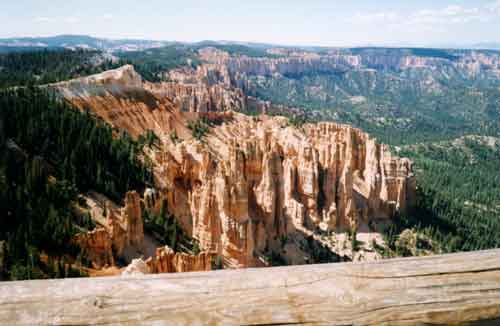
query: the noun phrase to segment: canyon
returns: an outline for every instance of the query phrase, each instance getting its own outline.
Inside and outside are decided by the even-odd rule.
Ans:
[[[184,68],[170,72],[170,82],[146,83],[131,65],[97,75],[49,85],[56,94],[81,110],[87,110],[119,130],[126,131],[135,138],[151,130],[160,139],[159,146],[149,148],[143,160],[151,162],[154,174],[154,189],[147,189],[142,199],[136,192],[128,193],[121,211],[108,207],[108,215],[100,227],[80,237],[79,241],[93,251],[97,265],[113,265],[110,249],[119,256],[126,245],[139,245],[143,237],[141,209],[158,211],[163,200],[188,235],[198,241],[202,252],[197,256],[175,253],[169,248],[159,248],[147,258],[148,272],[166,272],[210,269],[214,257],[220,257],[223,266],[229,268],[269,266],[277,259],[287,264],[298,264],[347,260],[352,259],[340,253],[339,245],[325,239],[336,232],[354,232],[367,229],[373,221],[388,221],[396,215],[403,213],[415,203],[416,182],[410,160],[391,155],[388,147],[356,128],[331,122],[294,126],[284,117],[265,115],[273,105],[245,95],[241,88],[235,86],[230,64],[207,63],[195,69]],[[197,140],[188,126],[199,121],[206,124],[209,131]],[[95,221],[103,220],[101,214],[91,214]],[[250,116],[243,113],[256,111],[263,114]],[[201,57],[209,55],[201,51]]]
[[[494,99],[499,60],[497,55],[483,51],[460,51],[429,49],[320,49],[312,50],[285,48],[251,49],[237,46],[216,44],[212,46],[180,45],[131,54],[128,61],[116,58],[88,70],[102,72],[70,80],[73,73],[52,79],[61,81],[39,86],[55,95],[50,106],[59,107],[50,125],[50,134],[42,127],[23,136],[22,116],[24,89],[19,87],[15,100],[20,109],[7,111],[6,121],[15,120],[18,127],[10,128],[5,147],[15,164],[43,165],[56,192],[72,195],[66,199],[72,222],[67,224],[64,243],[73,242],[75,251],[43,255],[42,268],[45,263],[54,269],[40,273],[47,276],[68,275],[60,260],[76,264],[83,274],[93,276],[122,274],[182,272],[186,271],[370,260],[409,255],[425,255],[472,247],[461,230],[438,222],[433,190],[421,186],[441,178],[424,179],[429,160],[415,155],[416,147],[403,145],[424,138],[453,137],[455,132],[465,133],[476,124],[486,132],[495,126],[495,118],[482,125],[481,119],[495,115]],[[472,144],[474,137],[462,142],[479,160],[495,154]],[[52,222],[67,215],[67,209],[47,207]],[[35,123],[46,118],[46,112],[35,106],[29,111]],[[468,208],[491,197],[481,196],[475,202],[465,199]],[[22,277],[29,276],[8,261],[9,268]],[[450,172],[439,165],[431,169],[438,175]],[[88,64],[88,57],[99,57],[100,53],[90,53],[80,58]],[[454,88],[457,83],[467,88],[467,93]],[[444,153],[437,158],[461,158]],[[66,124],[60,118],[74,120],[73,126]],[[65,189],[67,181],[78,187]],[[25,180],[32,180],[27,167]],[[472,246],[485,246],[485,240]],[[420,177],[417,194],[416,174]],[[62,55],[74,59],[75,53]],[[438,207],[454,208],[446,203]]]
[[[0,281],[0,296],[0,320],[13,324],[62,324],[160,322],[178,323],[316,324],[497,324],[500,315],[498,289],[500,258],[500,246],[500,191],[498,169],[500,162],[500,54],[496,51],[411,48],[299,48],[206,41],[195,43],[102,42],[103,51],[67,50],[0,55],[1,84],[0,109],[0,203],[4,218],[0,234]],[[119,50],[146,49],[128,53]]]

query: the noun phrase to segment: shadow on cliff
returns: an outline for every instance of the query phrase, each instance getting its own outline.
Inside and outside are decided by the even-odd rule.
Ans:
[[[314,238],[314,236],[305,234],[303,232],[299,232],[304,239],[307,246],[308,252],[312,258],[306,263],[315,264],[332,263],[350,261],[350,258],[346,256],[342,256],[332,251],[321,242]]]
[[[384,232],[389,241],[389,245],[393,246],[397,235],[406,229],[427,230],[433,238],[440,240],[445,246],[446,252],[453,252],[457,248],[461,248],[465,239],[467,239],[467,235],[465,229],[443,218],[443,212],[450,211],[458,216],[461,213],[452,203],[444,197],[438,195],[434,189],[426,189],[425,193],[422,189],[417,189],[417,198],[416,205],[407,214],[396,216],[393,220],[394,223],[387,228]]]
[[[300,230],[296,230],[288,235],[282,235],[278,240],[280,245],[272,247],[276,248],[279,247],[279,250],[274,250],[266,252],[266,257],[271,266],[301,265],[308,264],[317,264],[343,262],[350,261],[350,257],[340,255],[334,252],[323,243],[315,238],[320,235],[310,234]]]

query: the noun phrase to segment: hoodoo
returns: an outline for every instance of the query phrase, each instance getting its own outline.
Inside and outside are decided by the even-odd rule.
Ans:
[[[341,259],[332,248],[313,237],[314,233],[356,229],[374,220],[389,219],[399,212],[403,212],[414,203],[416,184],[411,162],[407,159],[392,156],[388,148],[358,129],[335,123],[323,123],[292,126],[286,117],[250,116],[228,109],[235,108],[245,113],[245,106],[226,106],[220,103],[249,103],[249,98],[229,84],[205,85],[205,95],[199,95],[206,105],[200,110],[200,100],[188,103],[182,100],[188,89],[195,94],[204,93],[192,87],[204,83],[191,80],[157,84],[144,82],[131,65],[95,76],[50,85],[63,98],[81,109],[87,109],[117,128],[125,130],[136,138],[151,129],[160,139],[160,147],[148,153],[154,168],[155,184],[160,197],[166,200],[168,208],[189,235],[199,240],[202,249],[223,257],[225,266],[238,267],[268,265],[268,256],[280,251],[281,258],[290,264],[319,261],[314,252],[325,251],[329,262]],[[124,216],[140,215],[140,208],[129,204],[132,197],[128,195]],[[201,135],[194,137],[188,125],[202,124],[205,129]],[[195,263],[205,269],[206,263]],[[138,240],[133,235],[129,241]]]

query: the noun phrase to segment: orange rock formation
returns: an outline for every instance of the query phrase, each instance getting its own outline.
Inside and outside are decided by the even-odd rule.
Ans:
[[[89,232],[76,234],[75,240],[86,253],[89,260],[93,263],[95,267],[103,267],[107,265],[114,265],[114,256],[121,256],[126,248],[129,246],[141,245],[144,239],[143,223],[140,202],[141,200],[137,192],[131,191],[126,194],[124,207],[118,210],[108,201],[106,204],[106,220],[103,226]]]
[[[157,249],[155,257],[149,258],[146,262],[151,273],[171,273],[178,272],[201,271],[208,271],[212,269],[211,266],[215,255],[207,252],[203,252],[197,255],[191,255],[184,253],[175,253],[170,247],[166,246]]]
[[[64,98],[81,108],[88,108],[114,126],[124,129],[137,136],[151,129],[161,138],[162,148],[150,153],[154,166],[155,186],[161,197],[167,200],[169,212],[175,215],[189,235],[199,240],[202,249],[223,256],[226,267],[262,266],[262,256],[282,246],[283,239],[299,239],[295,242],[298,253],[308,251],[300,244],[300,238],[317,230],[332,231],[356,227],[359,223],[368,222],[372,219],[389,219],[397,212],[403,211],[414,203],[416,186],[411,161],[390,155],[388,146],[377,144],[375,140],[358,129],[334,123],[307,124],[300,128],[289,126],[287,118],[262,116],[252,117],[237,113],[225,115],[225,122],[213,128],[202,142],[193,139],[186,125],[188,121],[207,111],[214,112],[228,110],[236,103],[248,103],[248,99],[237,89],[232,88],[224,75],[218,74],[216,86],[205,84],[205,89],[193,84],[197,77],[179,73],[177,82],[160,84],[144,83],[130,65],[98,76],[52,85]],[[153,269],[162,271],[187,270],[183,266],[207,267],[207,257],[194,261],[165,251],[159,253]],[[120,228],[127,236],[112,240],[115,248],[122,248],[121,241],[125,237],[129,241],[140,240],[125,231],[140,229],[130,221],[127,228]],[[124,210],[124,216],[134,216],[140,213],[135,204]],[[197,72],[210,77],[210,68],[199,68]],[[169,136],[174,130],[181,141],[174,141]],[[113,228],[112,235],[121,233]],[[241,104],[237,109],[244,110],[245,106]]]

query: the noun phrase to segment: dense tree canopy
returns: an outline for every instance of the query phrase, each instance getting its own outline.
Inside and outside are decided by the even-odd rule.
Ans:
[[[165,80],[165,76],[163,74],[168,71],[183,66],[189,66],[196,67],[200,62],[194,49],[190,47],[181,45],[173,45],[164,47],[139,51],[125,52],[115,54],[120,58],[120,64],[132,64],[136,70],[140,73],[142,77],[151,82],[157,82]]]
[[[0,89],[7,87],[45,84],[79,77],[97,73],[117,67],[117,64],[107,59],[106,60],[100,51],[53,49],[49,50],[44,49],[36,51],[20,51],[5,53],[0,53]]]
[[[446,142],[437,144],[409,146],[401,154],[413,158],[416,163],[419,189],[417,207],[409,216],[401,217],[391,235],[397,235],[396,229],[400,231],[405,228],[415,228],[427,234],[440,243],[441,248],[445,252],[467,251],[494,248],[500,247],[500,175],[498,169],[500,165],[500,146],[491,146],[481,141],[482,138],[464,138],[459,142]]]
[[[145,184],[151,181],[151,172],[146,169],[139,160],[140,146],[125,133],[117,134],[108,125],[93,118],[90,114],[77,111],[53,98],[37,88],[28,88],[0,92],[0,212],[0,240],[7,244],[5,264],[0,270],[5,278],[18,279],[61,276],[69,276],[71,269],[54,267],[52,262],[41,262],[41,252],[51,257],[62,257],[66,254],[78,255],[78,248],[71,244],[71,239],[78,230],[85,230],[91,223],[84,218],[77,216],[72,208],[79,194],[93,189],[119,202],[127,190],[144,188]]]

